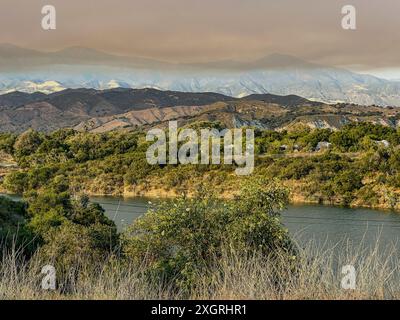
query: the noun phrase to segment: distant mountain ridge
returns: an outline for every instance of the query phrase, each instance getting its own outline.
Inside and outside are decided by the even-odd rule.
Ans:
[[[19,70],[28,70],[42,66],[57,65],[102,65],[130,67],[147,67],[151,66],[160,67],[167,67],[170,63],[139,57],[129,57],[110,54],[94,49],[76,46],[64,48],[65,49],[49,52],[44,52],[36,50],[24,48],[6,43],[0,44],[0,66],[3,72]]]
[[[205,63],[171,63],[140,57],[119,56],[88,48],[74,47],[52,52],[44,52],[22,48],[8,44],[0,44],[0,93],[7,93],[15,90],[32,93],[36,91],[47,93],[58,92],[68,88],[72,89],[83,88],[100,90],[118,88],[152,88],[163,90],[190,92],[214,92],[238,98],[253,94],[297,95],[307,99],[329,103],[345,102],[363,105],[400,106],[400,82],[381,79],[370,75],[360,74],[339,68],[314,64],[292,56],[280,54],[271,54],[253,61],[217,61]]]
[[[204,121],[218,121],[228,127],[252,126],[267,129],[281,129],[290,128],[299,123],[314,128],[327,128],[336,129],[349,122],[366,121],[396,127],[400,124],[400,108],[385,108],[374,106],[361,106],[349,104],[336,104],[332,105],[308,100],[295,95],[281,96],[266,94],[256,94],[238,98],[210,92],[197,93],[169,91],[162,91],[154,89],[125,89],[121,88],[102,90],[82,88],[78,89],[68,89],[51,94],[14,92],[0,95],[0,132],[21,132],[30,128],[48,132],[63,128],[73,128],[80,131],[103,132],[114,130],[130,130],[140,127],[147,128],[155,126],[163,126],[168,120],[177,120],[181,125]]]
[[[72,127],[83,121],[94,118],[117,115],[132,111],[146,110],[156,108],[160,109],[168,107],[185,106],[202,106],[218,102],[232,100],[233,98],[214,93],[189,93],[166,91],[161,91],[154,89],[124,89],[120,88],[100,91],[93,89],[79,88],[81,89],[68,89],[51,94],[14,92],[0,95],[0,131],[20,132],[30,128],[43,131],[50,131],[65,127]]]
[[[12,92],[0,96],[0,106],[18,107],[18,106],[39,101],[50,103],[59,109],[65,111],[73,107],[78,104],[92,108],[98,108],[99,105],[112,106],[119,111],[125,111],[133,109],[146,109],[150,107],[161,107],[181,105],[204,105],[220,101],[226,101],[236,99],[221,94],[209,92],[203,93],[178,92],[170,91],[162,91],[150,88],[138,89],[116,88],[117,89],[101,90],[81,88],[77,89],[66,89],[62,91],[46,95],[38,92],[34,93]]]

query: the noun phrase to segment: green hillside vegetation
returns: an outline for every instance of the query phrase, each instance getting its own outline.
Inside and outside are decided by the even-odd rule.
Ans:
[[[146,160],[145,153],[150,143],[145,141],[145,133],[141,131],[120,131],[104,133],[81,133],[66,128],[50,134],[28,131],[18,136],[7,134],[0,135],[0,148],[5,152],[11,154],[18,164],[19,168],[6,174],[2,182],[3,188],[9,192],[20,194],[39,191],[54,183],[63,182],[72,194],[81,193],[103,195],[158,195],[175,196],[183,192],[191,195],[199,184],[210,183],[223,197],[232,198],[237,191],[237,181],[247,178],[240,178],[234,174],[235,165],[149,165]],[[400,187],[400,132],[390,127],[366,123],[345,125],[341,130],[313,129],[300,125],[288,131],[255,130],[256,167],[253,175],[269,179],[276,178],[291,190],[290,199],[293,201],[326,203],[399,209]],[[191,124],[191,128],[222,127],[219,123],[202,122]],[[317,151],[318,143],[324,141],[331,143],[331,148]],[[390,144],[385,146],[381,140],[385,140]]]
[[[109,298],[189,298],[208,297],[221,298],[238,297],[236,292],[242,292],[246,298],[262,297],[279,298],[299,292],[301,298],[326,297],[326,288],[316,285],[323,283],[330,287],[333,278],[321,280],[321,267],[333,267],[319,256],[313,256],[294,245],[280,220],[280,211],[292,200],[327,202],[353,205],[376,206],[398,209],[400,182],[400,133],[392,128],[364,123],[349,125],[339,131],[315,130],[300,126],[289,131],[256,130],[256,167],[253,175],[240,178],[234,174],[235,165],[149,165],[144,157],[148,146],[144,132],[81,133],[71,130],[60,130],[51,134],[29,131],[17,136],[10,134],[0,134],[1,151],[10,155],[19,166],[7,169],[2,182],[4,190],[22,195],[22,202],[15,202],[0,196],[0,237],[2,258],[0,262],[0,298],[19,298],[37,296],[48,298],[39,287],[42,266],[49,264],[54,265],[57,271],[57,290],[49,297],[62,298],[74,297]],[[87,194],[161,193],[179,196],[155,206],[120,234],[114,222],[107,218],[102,207],[89,201]],[[371,266],[369,279],[382,279],[380,262]],[[374,285],[367,282],[357,297],[372,297]],[[192,123],[193,128],[220,127],[220,123]],[[267,277],[256,294],[245,286],[260,283],[260,277]],[[332,144],[329,150],[315,151],[322,140]]]

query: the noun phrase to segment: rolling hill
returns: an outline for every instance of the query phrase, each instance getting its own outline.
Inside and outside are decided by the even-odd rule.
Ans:
[[[343,103],[329,104],[309,100],[295,95],[283,96],[268,94],[255,94],[239,98],[209,92],[199,93],[168,91],[162,91],[154,89],[119,89],[99,90],[82,88],[80,89],[68,89],[51,94],[14,92],[0,96],[0,132],[22,132],[30,128],[47,132],[63,128],[74,128],[81,131],[102,132],[113,130],[129,130],[140,127],[164,126],[168,120],[177,120],[183,125],[201,121],[218,121],[227,127],[238,127],[251,126],[276,130],[289,129],[299,123],[314,128],[329,128],[334,130],[350,122],[368,121],[394,127],[400,126],[400,109],[392,107],[364,106]]]

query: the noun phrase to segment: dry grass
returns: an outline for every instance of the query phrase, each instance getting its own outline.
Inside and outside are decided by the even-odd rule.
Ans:
[[[377,243],[374,248],[368,250],[342,243],[330,248],[318,246],[312,242],[300,251],[295,260],[279,254],[273,258],[254,256],[245,258],[238,256],[224,256],[207,275],[199,275],[199,283],[189,297],[173,290],[163,282],[150,283],[144,278],[145,267],[130,265],[120,260],[111,258],[106,262],[95,266],[82,264],[65,277],[64,282],[58,284],[58,290],[52,292],[41,290],[41,268],[47,263],[34,256],[29,262],[23,261],[18,250],[12,250],[3,256],[0,267],[0,299],[181,299],[185,298],[196,299],[396,299],[400,298],[399,258],[394,245],[384,249]],[[356,290],[345,290],[341,288],[341,267],[349,264],[353,264],[357,271]]]
[[[296,259],[299,263],[297,269],[288,263],[288,259],[283,255],[273,259],[263,259],[257,256],[245,260],[240,258],[223,259],[221,265],[222,275],[214,279],[213,290],[207,294],[207,287],[199,288],[196,298],[213,299],[248,299],[281,300],[328,299],[332,300],[355,299],[400,299],[399,259],[396,255],[396,248],[394,245],[382,252],[377,244],[375,248],[368,250],[343,244],[330,248],[320,248],[311,241],[308,246],[300,251],[299,255]],[[354,266],[356,270],[356,290],[344,290],[341,286],[341,281],[344,276],[341,272],[342,267],[349,264]],[[339,251],[337,247],[342,247],[344,251]]]

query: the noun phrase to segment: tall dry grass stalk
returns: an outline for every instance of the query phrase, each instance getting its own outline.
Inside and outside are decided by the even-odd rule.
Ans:
[[[400,283],[399,256],[395,244],[383,249],[378,242],[371,248],[366,248],[362,246],[353,246],[348,243],[341,243],[329,248],[317,246],[312,240],[308,245],[299,250],[295,263],[283,254],[269,258],[264,258],[257,255],[243,260],[240,256],[232,257],[224,257],[219,266],[219,272],[215,272],[210,291],[210,285],[206,282],[196,290],[192,297],[202,299],[260,299],[264,300],[323,299],[400,299]],[[354,290],[343,290],[341,283],[344,276],[341,272],[344,265],[354,265],[356,272],[356,286]]]
[[[162,281],[150,283],[144,276],[146,266],[136,266],[112,257],[96,265],[82,263],[69,273],[75,277],[64,277],[64,282],[58,284],[58,290],[52,292],[41,290],[41,281],[43,276],[40,272],[42,267],[48,263],[35,256],[28,261],[24,260],[21,253],[14,248],[3,254],[0,267],[0,299],[181,299],[185,298],[196,299],[396,299],[400,298],[400,284],[399,255],[395,245],[384,248],[377,242],[374,247],[354,246],[347,242],[340,243],[334,246],[321,246],[312,241],[301,249],[295,259],[284,254],[276,254],[272,257],[262,257],[256,254],[244,257],[240,255],[224,255],[207,273],[198,275],[199,280],[190,297],[176,291]],[[351,264],[356,267],[356,290],[344,290],[341,286],[342,275],[341,270],[342,266]]]

